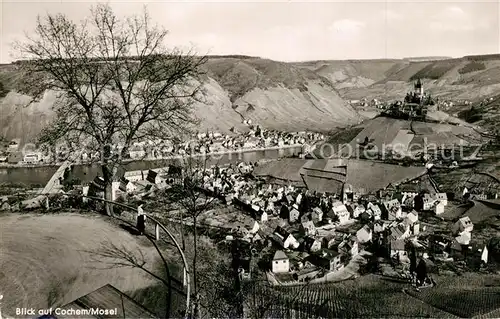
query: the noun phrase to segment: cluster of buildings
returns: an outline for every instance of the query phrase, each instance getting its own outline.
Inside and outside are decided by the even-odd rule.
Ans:
[[[245,123],[249,130],[245,133],[238,133],[234,128],[231,134],[224,134],[216,132],[199,133],[190,140],[185,142],[159,139],[136,142],[129,148],[127,158],[131,160],[140,160],[145,159],[150,160],[161,159],[189,154],[205,154],[221,152],[244,151],[249,151],[254,149],[303,145],[308,143],[313,144],[325,138],[323,134],[311,132],[300,132],[290,133],[264,129],[257,125],[253,125],[249,120]],[[38,150],[28,151],[24,150],[20,151],[19,141],[12,141],[5,151],[0,150],[0,162],[15,164],[36,164],[57,162],[56,158],[64,158],[70,151],[60,147],[57,154]],[[101,154],[97,151],[92,152],[83,150],[78,160],[83,163],[98,160]],[[123,146],[115,144],[110,146],[110,154],[120,154]]]
[[[270,264],[270,271],[281,283],[302,282],[342,270],[364,249],[377,247],[378,251],[385,251],[386,255],[398,263],[409,263],[410,253],[416,250],[423,259],[432,256],[448,258],[445,252],[469,244],[473,227],[472,222],[466,216],[457,220],[449,230],[448,243],[443,245],[444,239],[437,237],[421,223],[421,214],[440,217],[448,207],[448,194],[418,191],[402,187],[397,189],[387,188],[370,195],[357,193],[348,184],[344,184],[339,193],[323,193],[289,185],[271,183],[252,174],[258,163],[241,163],[213,167],[195,171],[193,177],[200,181],[203,189],[218,197],[228,205],[237,207],[240,212],[250,217],[253,222],[237,229],[228,229],[228,233],[254,245],[273,248],[275,252]],[[166,169],[125,175],[121,182],[114,182],[115,200],[121,193],[136,194],[147,194],[150,190],[166,188],[177,180],[185,182],[181,167],[170,166]],[[98,177],[85,191],[102,191]],[[248,275],[250,268],[241,272]]]
[[[8,163],[15,164],[20,163],[33,164],[40,163],[49,162],[48,157],[41,152],[37,150],[29,148],[26,148],[22,151],[20,151],[20,140],[11,140],[2,150],[0,147],[0,163]]]

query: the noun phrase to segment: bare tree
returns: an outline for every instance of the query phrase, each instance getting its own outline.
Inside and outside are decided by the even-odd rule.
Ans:
[[[198,246],[199,242],[198,233],[200,225],[198,220],[202,214],[216,207],[216,194],[207,192],[205,186],[208,158],[203,156],[203,160],[199,160],[191,156],[187,156],[182,167],[183,173],[182,183],[176,185],[167,192],[165,198],[166,202],[174,203],[179,205],[181,231],[183,251],[187,248],[185,238],[185,225],[192,226],[193,237],[192,244],[192,264],[194,305],[193,314],[195,318],[200,318],[200,297],[201,293],[199,285],[199,273],[198,256],[199,258]]]
[[[42,132],[40,143],[55,143],[64,140],[69,146],[85,147],[90,151],[99,153],[105,188],[105,199],[111,199],[111,184],[118,168],[134,142],[154,138],[169,138],[189,133],[196,122],[192,112],[193,103],[203,98],[202,82],[203,76],[200,66],[206,61],[206,57],[197,57],[193,53],[167,48],[165,44],[168,31],[152,22],[145,7],[143,14],[120,20],[108,4],[99,4],[92,8],[90,18],[78,23],[61,14],[38,17],[33,36],[26,36],[27,40],[14,44],[21,60],[16,63],[25,75],[25,91],[34,97],[33,102],[39,99],[49,90],[57,92],[58,96],[54,109],[56,115],[53,123]],[[112,205],[106,204],[106,213],[112,215]],[[112,145],[120,145],[114,153]]]

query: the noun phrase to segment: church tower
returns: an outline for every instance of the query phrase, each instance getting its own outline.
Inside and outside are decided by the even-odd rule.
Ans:
[[[418,96],[422,97],[424,93],[423,85],[420,79],[420,77],[414,85],[414,91]]]

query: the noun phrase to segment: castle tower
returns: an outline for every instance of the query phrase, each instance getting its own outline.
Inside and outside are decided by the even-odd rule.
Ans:
[[[414,86],[414,90],[415,94],[421,97],[423,96],[424,92],[423,85],[420,79],[420,77],[415,84]]]

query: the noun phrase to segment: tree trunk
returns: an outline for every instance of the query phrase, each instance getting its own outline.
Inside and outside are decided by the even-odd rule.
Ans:
[[[194,295],[194,309],[193,314],[194,318],[200,318],[199,299],[198,289],[197,274],[197,270],[196,266],[197,260],[197,219],[196,215],[193,219],[193,224],[194,228],[193,239],[194,243],[193,244],[194,251],[193,262],[193,267]]]
[[[112,195],[112,189],[113,173],[113,169],[108,166],[107,164],[103,164],[102,167],[103,178],[105,187],[104,192],[104,199],[106,200],[105,205],[105,211],[106,215],[111,216],[113,216],[113,206],[110,202],[113,200]]]

